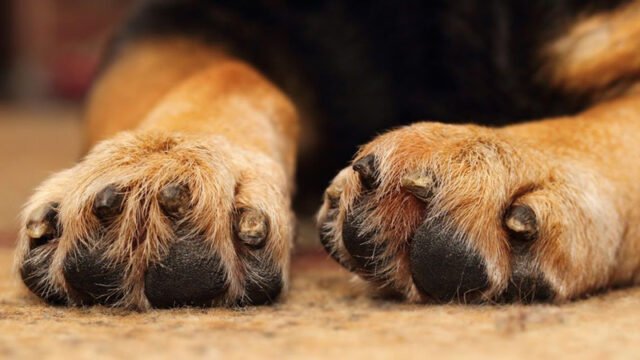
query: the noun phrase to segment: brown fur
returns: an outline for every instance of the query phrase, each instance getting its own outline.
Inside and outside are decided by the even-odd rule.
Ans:
[[[90,210],[96,193],[112,183],[128,189],[121,222],[110,229],[104,242],[111,244],[105,254],[107,260],[126,262],[125,298],[119,304],[143,309],[149,307],[143,294],[142,277],[148,262],[159,259],[173,240],[172,225],[162,213],[154,198],[164,185],[172,183],[186,184],[191,191],[190,210],[184,221],[192,225],[191,233],[206,234],[228,272],[229,293],[220,303],[231,303],[243,297],[242,279],[253,276],[239,259],[233,243],[233,212],[243,208],[254,208],[267,214],[271,228],[265,250],[287,279],[292,236],[292,220],[290,208],[297,130],[297,117],[294,107],[273,85],[247,65],[226,57],[219,52],[185,39],[165,42],[146,42],[127,49],[117,64],[111,67],[98,84],[89,102],[88,121],[90,140],[109,139],[97,143],[81,163],[52,177],[41,186],[25,208],[25,222],[36,208],[52,202],[60,202],[59,215],[64,234],[56,241],[46,245],[45,253],[58,247],[46,278],[53,291],[71,292],[62,275],[62,262],[83,241],[89,242],[100,226]],[[21,266],[29,249],[30,239],[22,232],[16,263]]]
[[[343,263],[351,260],[342,243],[342,224],[348,211],[358,206],[364,231],[378,230],[372,242],[385,244],[384,256],[393,259],[376,272],[385,281],[374,283],[377,290],[393,288],[412,301],[427,300],[414,286],[408,266],[408,241],[423,219],[446,217],[446,226],[469,239],[468,246],[479,252],[486,261],[491,286],[483,295],[488,300],[506,287],[511,271],[509,239],[503,223],[503,214],[512,203],[525,204],[532,208],[540,222],[539,238],[532,249],[533,264],[556,291],[555,301],[570,299],[604,287],[640,281],[640,192],[638,162],[640,147],[634,135],[640,134],[640,102],[630,91],[616,97],[575,116],[494,129],[471,125],[459,126],[420,122],[379,136],[360,150],[355,159],[374,153],[379,161],[379,186],[368,203],[354,202],[364,189],[351,166],[338,173],[327,193],[339,196],[337,213],[331,213],[329,197],[319,212],[319,222]],[[108,234],[113,244],[104,256],[127,262],[126,296],[121,305],[148,308],[141,289],[141,277],[147,262],[161,256],[171,238],[171,229],[153,199],[163,184],[174,182],[186,183],[193,190],[188,221],[211,239],[229,273],[230,292],[221,304],[243,296],[242,279],[253,276],[243,265],[229,239],[233,230],[233,209],[256,207],[269,217],[272,228],[267,246],[268,254],[286,275],[288,269],[292,228],[290,206],[299,117],[289,99],[250,66],[228,57],[223,50],[180,39],[131,44],[99,81],[88,104],[88,132],[91,145],[100,141],[80,164],[49,179],[38,190],[25,209],[25,220],[39,207],[51,201],[59,202],[63,235],[45,251],[59,247],[47,278],[57,290],[68,291],[60,270],[62,259],[98,226],[88,210],[97,191],[114,182],[130,188],[123,221]],[[570,91],[603,90],[624,79],[634,80],[640,68],[638,44],[634,40],[640,33],[640,1],[621,9],[580,20],[545,50],[551,65],[543,75]],[[402,177],[416,173],[434,176],[433,198],[430,206],[400,188]],[[16,263],[23,264],[30,240],[23,231]],[[143,230],[145,235],[137,245],[129,241]]]
[[[355,159],[374,153],[379,160],[380,183],[373,200],[360,210],[363,233],[377,229],[373,243],[386,242],[383,257],[394,259],[376,273],[385,283],[373,282],[374,290],[396,289],[410,301],[426,300],[413,286],[408,260],[408,241],[422,221],[446,215],[450,227],[469,238],[469,246],[482,254],[489,270],[490,288],[483,293],[485,299],[492,299],[506,287],[511,273],[510,241],[501,217],[511,204],[526,204],[533,209],[540,223],[539,237],[532,249],[532,260],[556,292],[555,301],[561,301],[612,286],[640,282],[640,214],[636,208],[640,200],[637,160],[640,154],[636,135],[640,133],[640,101],[634,91],[640,63],[640,49],[635,41],[640,33],[640,2],[636,1],[617,10],[580,19],[562,36],[551,43],[544,52],[549,65],[541,75],[569,92],[580,93],[598,93],[603,102],[576,116],[538,121],[496,129],[473,126],[454,126],[435,123],[419,123],[384,134],[362,148]],[[337,215],[332,213],[330,202],[326,199],[317,219],[323,230],[331,234],[331,243],[344,263],[350,263],[350,256],[342,243],[342,223],[362,191],[357,172],[348,167],[337,175],[327,192],[340,195]],[[402,177],[417,173],[437,178],[429,208],[417,198],[401,189]]]
[[[589,93],[594,92],[598,93],[606,92],[598,96],[617,96],[634,84],[640,74],[640,45],[637,40],[640,36],[640,1],[632,1],[627,5],[609,12],[592,15],[580,18],[571,24],[562,36],[553,41],[548,45],[543,53],[548,65],[543,72],[542,76],[569,92]]]
[[[451,227],[473,239],[471,246],[479,251],[487,262],[492,287],[484,294],[488,300],[504,289],[510,273],[509,239],[502,222],[503,213],[511,203],[527,204],[534,210],[541,224],[540,236],[533,250],[537,264],[557,292],[556,300],[565,300],[589,291],[616,284],[628,284],[637,278],[640,267],[636,203],[640,200],[638,196],[637,171],[625,165],[640,155],[635,139],[628,135],[640,131],[637,121],[640,111],[637,98],[630,97],[603,104],[573,118],[553,119],[494,130],[475,126],[454,126],[435,123],[419,123],[383,135],[364,147],[357,158],[373,152],[379,157],[381,183],[374,201],[367,204],[365,229],[383,229],[374,240],[395,239],[386,251],[397,260],[379,272],[390,274],[392,285],[413,300],[421,299],[414,290],[408,269],[406,244],[422,220],[446,214]],[[326,223],[329,205],[326,200],[318,221],[333,230],[335,245],[348,262],[348,255],[342,247],[340,226],[361,190],[357,174],[348,167],[334,181],[333,185],[342,191],[338,218]],[[399,188],[402,177],[415,171],[436,173],[437,182],[430,208],[426,209],[422,202]]]

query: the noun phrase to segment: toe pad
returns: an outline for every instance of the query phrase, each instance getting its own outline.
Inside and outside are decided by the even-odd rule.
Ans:
[[[180,306],[211,306],[214,300],[224,293],[227,289],[226,276],[218,256],[212,253],[200,239],[182,240],[173,245],[164,259],[150,266],[145,275],[145,293],[152,306],[160,308],[166,308]]]

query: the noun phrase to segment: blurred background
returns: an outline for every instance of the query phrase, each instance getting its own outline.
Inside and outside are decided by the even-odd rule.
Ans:
[[[126,16],[130,7],[140,0],[0,0],[0,246],[10,246],[14,244],[18,227],[20,209],[36,187],[49,175],[72,165],[82,156],[82,103],[99,68],[101,57],[113,33]],[[298,250],[317,246],[314,222],[310,218],[298,223]]]
[[[102,53],[113,31],[123,19],[134,0],[0,0],[0,245],[11,245],[15,240],[19,210],[35,187],[49,174],[71,165],[81,156],[82,139],[81,134],[81,104],[97,71]]]

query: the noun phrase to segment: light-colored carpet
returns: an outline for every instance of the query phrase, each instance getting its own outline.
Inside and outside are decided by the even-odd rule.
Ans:
[[[20,106],[0,103],[0,245],[6,242],[17,231],[18,215],[21,207],[37,185],[49,175],[72,165],[81,155],[81,125],[79,119],[79,108],[71,106],[48,105]]]
[[[45,306],[27,294],[10,274],[11,250],[7,247],[14,241],[19,208],[36,185],[48,174],[72,164],[80,153],[80,127],[77,118],[78,110],[73,108],[34,108],[0,106],[0,245],[0,359],[27,358],[52,359],[89,358],[199,358],[335,358],[412,358],[429,359],[450,358],[572,358],[579,359],[640,358],[640,289],[628,289],[561,306],[420,306],[373,300],[361,294],[350,282],[350,276],[320,254],[297,256],[295,261],[291,288],[286,299],[274,306],[238,310],[220,309],[187,309],[139,313],[101,308],[71,309]],[[316,243],[309,222],[302,222],[300,231],[302,238],[297,248],[308,249],[310,243]]]
[[[561,358],[566,359],[640,358],[640,289],[628,289],[561,306],[540,305],[532,306],[443,306],[409,305],[371,299],[360,294],[349,282],[350,276],[319,254],[300,255],[294,263],[292,286],[287,298],[275,306],[240,309],[180,309],[140,313],[102,308],[60,308],[46,306],[26,294],[9,276],[10,250],[0,250],[0,358],[66,359],[73,358],[203,358],[245,359],[266,358],[400,359],[405,358],[434,359],[444,358],[533,359]]]

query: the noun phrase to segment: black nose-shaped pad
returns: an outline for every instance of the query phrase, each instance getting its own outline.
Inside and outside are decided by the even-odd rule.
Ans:
[[[208,246],[200,239],[184,239],[173,244],[165,258],[159,262],[151,265],[145,275],[145,295],[152,306],[159,308],[167,308],[181,306],[197,306],[202,307],[211,306],[214,300],[226,291],[227,287],[225,271],[222,267],[220,259],[217,255],[211,253]]]
[[[262,260],[258,258],[250,257],[245,262],[246,266],[258,276],[248,279],[245,285],[245,298],[240,305],[267,305],[273,303],[280,295],[283,285],[282,275],[280,271],[272,267],[270,261]]]
[[[498,299],[499,302],[509,303],[514,302],[528,303],[541,302],[549,302],[553,299],[555,294],[548,282],[541,275],[535,276],[527,276],[523,277],[515,275],[510,279],[508,286]]]
[[[319,238],[322,245],[324,249],[329,255],[334,260],[343,267],[349,271],[355,271],[354,266],[350,263],[341,259],[337,252],[333,247],[330,242],[332,236],[331,233],[321,228],[319,232]]]
[[[412,240],[410,251],[410,267],[414,283],[420,291],[441,302],[448,302],[456,299],[469,301],[480,291],[486,288],[488,284],[488,278],[484,262],[478,253],[472,250],[450,231],[446,231],[444,227],[437,226],[440,222],[436,220],[426,222],[418,228]]]
[[[63,267],[63,272],[66,282],[73,290],[72,298],[84,305],[103,304],[111,304],[122,298],[122,294],[119,290],[122,284],[124,271],[122,266],[108,262],[103,256],[105,250],[100,248],[91,248],[85,245],[80,245],[76,251],[71,252],[65,259]]]
[[[366,273],[374,273],[383,260],[382,255],[384,248],[380,245],[374,244],[371,240],[374,234],[362,233],[359,222],[356,220],[356,216],[352,214],[348,214],[343,224],[343,229],[342,234],[344,246],[351,256],[358,268]]]
[[[53,258],[54,251],[40,247],[30,251],[20,269],[20,274],[24,283],[30,291],[48,303],[54,305],[61,305],[66,302],[64,296],[54,291],[50,288],[46,282],[46,277]]]
[[[514,243],[517,246],[512,246],[512,258],[511,269],[512,273],[505,291],[496,299],[501,302],[519,302],[523,303],[546,302],[553,300],[555,293],[550,284],[545,278],[543,274],[538,268],[534,266],[534,261],[530,251],[530,244]]]

